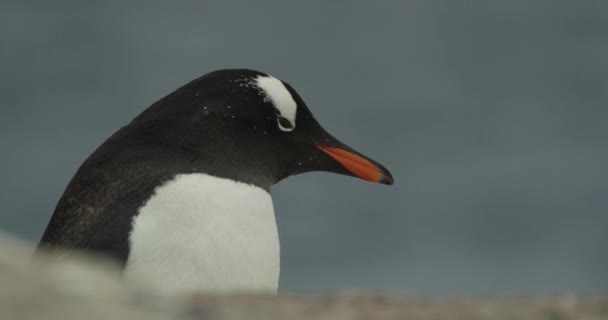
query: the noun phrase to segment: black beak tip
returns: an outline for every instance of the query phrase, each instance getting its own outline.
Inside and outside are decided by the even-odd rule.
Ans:
[[[389,185],[393,185],[391,184],[395,183],[395,180],[393,180],[393,175],[392,177],[390,173],[388,173],[382,177],[378,182],[384,184]]]
[[[390,172],[386,171],[385,171],[382,176],[378,182],[379,183],[387,185],[392,185],[394,184],[394,180]]]

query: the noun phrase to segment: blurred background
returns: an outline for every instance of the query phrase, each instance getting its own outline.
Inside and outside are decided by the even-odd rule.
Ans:
[[[266,71],[294,85],[320,122],[340,139],[389,167],[397,181],[394,186],[375,185],[343,176],[315,173],[290,178],[272,189],[282,243],[282,290],[311,293],[357,290],[422,294],[429,296],[608,292],[608,52],[608,1],[458,1],[444,0],[383,1],[138,1],[0,1],[0,151],[0,229],[36,244],[63,190],[81,162],[112,133],[158,99],[196,77],[218,68],[245,67]]]

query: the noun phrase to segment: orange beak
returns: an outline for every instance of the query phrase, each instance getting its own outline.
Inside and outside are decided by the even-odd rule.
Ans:
[[[343,166],[347,170],[355,176],[368,181],[385,184],[393,184],[393,179],[390,173],[381,165],[372,160],[357,154],[354,152],[343,149],[321,145],[316,145],[316,147],[331,157]]]

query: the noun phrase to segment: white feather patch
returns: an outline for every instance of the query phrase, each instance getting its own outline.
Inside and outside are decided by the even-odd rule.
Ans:
[[[280,268],[279,240],[271,197],[268,192],[255,186],[209,175],[196,173],[177,176],[172,180],[157,188],[153,197],[139,210],[139,214],[134,218],[130,242],[131,248],[124,275],[128,282],[162,294],[188,293],[193,291],[214,292],[253,291],[277,292]]]
[[[295,128],[297,109],[297,104],[288,90],[280,80],[271,76],[259,76],[255,79],[255,83],[265,96],[274,106],[278,110],[279,114],[290,122],[292,126],[291,128],[285,128],[279,125],[282,131],[290,131]]]

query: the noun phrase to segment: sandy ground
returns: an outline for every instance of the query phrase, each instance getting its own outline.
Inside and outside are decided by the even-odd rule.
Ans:
[[[469,320],[494,319],[536,319],[559,320],[572,319],[583,320],[608,319],[608,297],[577,297],[573,296],[520,298],[476,298],[444,300],[423,299],[415,297],[404,297],[357,294],[326,296],[304,296],[294,295],[266,296],[245,294],[222,296],[199,294],[168,298],[163,298],[125,287],[112,264],[86,257],[59,259],[55,256],[32,259],[29,251],[18,244],[10,241],[2,241],[0,253],[0,319],[166,319],[210,319],[214,320],[251,319],[425,319],[465,319]]]

